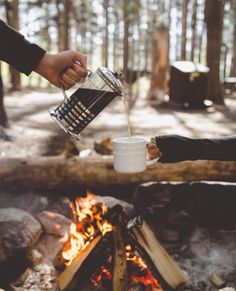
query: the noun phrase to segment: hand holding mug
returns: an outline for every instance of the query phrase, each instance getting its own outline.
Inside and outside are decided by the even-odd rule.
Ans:
[[[156,139],[153,136],[148,144],[147,142],[148,158],[151,160],[159,158],[163,155],[162,154],[160,150],[157,145]]]

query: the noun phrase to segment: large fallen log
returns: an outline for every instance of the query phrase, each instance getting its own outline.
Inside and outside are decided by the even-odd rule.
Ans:
[[[158,163],[148,167],[146,171],[136,174],[121,174],[116,172],[113,168],[112,157],[105,157],[96,158],[94,157],[78,158],[72,158],[66,159],[62,157],[44,157],[28,158],[24,159],[20,158],[14,158],[8,159],[4,158],[0,158],[0,190],[4,187],[19,189],[54,189],[84,187],[90,188],[93,187],[99,187],[113,185],[122,185],[135,184],[152,181],[219,181],[236,182],[236,162],[226,161],[191,161],[169,164]]]

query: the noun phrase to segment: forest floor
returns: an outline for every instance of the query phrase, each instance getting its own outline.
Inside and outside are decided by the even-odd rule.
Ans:
[[[5,96],[5,105],[9,120],[9,127],[4,130],[0,128],[0,156],[5,158],[16,157],[25,157],[55,154],[60,154],[63,150],[69,138],[52,120],[49,114],[49,108],[55,106],[61,102],[63,98],[59,89],[52,89],[48,90],[39,90],[10,93]],[[146,100],[148,86],[143,86],[138,98],[130,113],[131,129],[133,135],[154,136],[160,134],[178,134],[190,137],[206,137],[206,138],[227,136],[236,133],[236,96],[225,99],[226,106],[211,107],[207,109],[202,109],[194,110],[181,108],[167,102],[163,102],[155,106],[150,106]],[[90,149],[94,148],[94,143],[109,137],[113,138],[121,136],[127,136],[127,123],[123,105],[120,99],[116,98],[82,133],[80,142],[76,142],[76,146],[79,150]],[[72,93],[68,91],[68,96]]]

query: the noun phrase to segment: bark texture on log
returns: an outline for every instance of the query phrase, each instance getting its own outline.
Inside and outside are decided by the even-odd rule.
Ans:
[[[146,171],[136,174],[121,174],[116,172],[113,168],[112,157],[90,158],[73,158],[67,159],[60,157],[39,157],[32,159],[24,159],[16,158],[8,159],[0,158],[0,188],[19,189],[49,190],[62,189],[67,191],[79,187],[102,187],[112,185],[126,185],[137,184],[145,182],[156,181],[219,181],[236,182],[236,162],[226,161],[188,161],[170,164],[163,164],[159,163],[148,167]]]

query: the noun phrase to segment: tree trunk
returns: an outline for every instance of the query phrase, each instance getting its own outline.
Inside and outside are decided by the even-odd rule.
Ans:
[[[199,63],[202,63],[202,58],[203,42],[203,37],[205,33],[205,23],[202,28],[202,34],[199,35],[198,40],[198,54],[199,52],[198,59]]]
[[[86,0],[81,0],[80,7],[80,29],[81,41],[81,45],[80,47],[84,53],[87,53],[87,42],[86,33],[88,29],[87,27],[88,21],[88,13],[87,9]]]
[[[231,75],[232,77],[236,77],[236,1],[233,1],[234,17],[233,16],[234,29],[234,33],[233,50],[232,54],[231,69]]]
[[[223,95],[222,96],[220,77],[220,60],[222,39],[223,21],[224,10],[224,6],[225,0],[218,1],[212,0],[206,0],[205,5],[205,20],[207,28],[207,65],[210,70],[208,76],[208,83],[207,98],[218,104],[224,104]]]
[[[57,38],[58,44],[57,42],[58,47],[58,51],[62,51],[63,49],[63,32],[64,34],[63,26],[62,13],[60,9],[60,0],[56,0],[56,8],[57,12],[56,19],[57,35],[58,36]]]
[[[18,8],[19,4],[19,0],[13,0],[11,1],[5,1],[6,15],[7,21],[10,26],[17,30],[19,30],[19,13]],[[11,78],[11,90],[14,91],[18,91],[21,89],[20,74],[19,72],[12,67],[10,65],[9,69]]]
[[[167,91],[167,81],[168,59],[168,48],[169,32],[167,27],[163,26],[161,26],[154,32],[153,43],[152,67],[151,85],[149,94],[150,100],[155,100],[163,97],[163,96]]]
[[[63,50],[68,50],[70,47],[70,31],[71,7],[72,5],[71,0],[64,0],[64,4],[63,21],[63,40],[62,42],[63,46]]]
[[[128,2],[125,0],[123,0],[124,10],[124,31],[123,46],[124,50],[123,61],[123,68],[124,76],[125,80],[127,80],[128,70],[129,64],[128,66],[129,56],[129,10],[129,2]]]
[[[113,66],[115,70],[118,66],[118,52],[119,36],[119,21],[118,14],[115,10],[114,13],[114,23],[115,27],[113,35]]]
[[[186,60],[186,39],[187,23],[188,6],[188,0],[183,0],[182,13],[182,29],[181,46],[181,60]]]
[[[193,5],[192,17],[191,26],[192,30],[191,47],[191,53],[190,60],[194,62],[195,51],[196,39],[196,28],[197,12],[197,0],[194,0]]]
[[[4,105],[4,90],[2,78],[1,73],[1,63],[0,66],[0,125],[4,127],[8,126],[7,125],[7,117]]]
[[[103,4],[104,10],[105,27],[104,28],[104,36],[103,53],[103,59],[105,67],[108,67],[108,52],[109,34],[108,30],[109,20],[108,10],[109,4],[109,0],[104,0]]]

